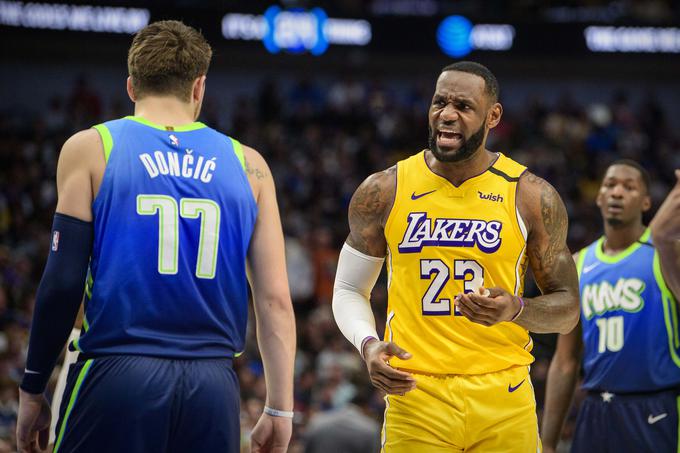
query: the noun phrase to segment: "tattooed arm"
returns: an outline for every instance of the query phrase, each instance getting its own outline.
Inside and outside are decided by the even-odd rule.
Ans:
[[[575,265],[566,243],[568,223],[567,213],[564,204],[555,189],[543,179],[526,171],[519,181],[518,196],[518,207],[528,229],[527,251],[534,277],[542,295],[531,299],[525,299],[526,307],[515,322],[533,332],[540,333],[550,333],[557,332],[565,334],[571,331],[579,320],[579,302],[578,279]]]
[[[350,203],[349,210],[350,233],[340,254],[336,276],[332,306],[335,319],[340,329],[347,339],[355,345],[365,360],[370,378],[374,386],[389,394],[403,394],[415,388],[415,381],[409,373],[392,368],[388,363],[389,357],[396,356],[405,361],[412,356],[393,342],[379,341],[375,326],[375,321],[370,303],[370,294],[382,268],[387,249],[384,227],[393,203],[396,190],[396,166],[390,169],[371,175],[357,189]]]
[[[355,191],[349,206],[349,219],[350,233],[346,241],[349,246],[367,255],[378,257],[385,257],[387,246],[384,234],[384,226],[393,204],[396,190],[396,165],[386,170],[369,176]]]

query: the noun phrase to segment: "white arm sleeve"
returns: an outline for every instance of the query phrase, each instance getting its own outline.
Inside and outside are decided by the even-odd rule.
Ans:
[[[336,275],[332,306],[335,320],[344,336],[361,352],[363,340],[369,337],[378,338],[375,324],[375,320],[369,301],[370,295],[382,268],[384,259],[363,254],[345,243],[340,253]]]

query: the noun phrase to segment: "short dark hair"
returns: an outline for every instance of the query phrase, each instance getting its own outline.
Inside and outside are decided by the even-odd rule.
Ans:
[[[206,74],[212,55],[211,47],[199,31],[178,21],[168,20],[151,23],[142,29],[135,35],[128,53],[128,68],[136,96],[140,98],[148,94],[164,95],[171,94],[186,102],[190,99],[192,82],[197,78]]]
[[[479,63],[468,61],[461,61],[447,65],[443,68],[441,72],[454,71],[464,72],[476,75],[485,80],[485,93],[491,98],[493,102],[497,102],[500,94],[500,90],[498,82],[494,74],[485,66]]]
[[[623,165],[631,167],[637,170],[644,185],[646,190],[649,191],[650,183],[650,176],[648,172],[642,165],[635,161],[631,159],[618,159],[611,163],[607,168],[609,168],[615,165]]]

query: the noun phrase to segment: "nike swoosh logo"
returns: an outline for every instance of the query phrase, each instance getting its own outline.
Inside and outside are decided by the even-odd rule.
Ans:
[[[416,200],[427,195],[432,193],[436,191],[436,189],[431,191],[416,195],[416,193],[414,192],[412,193],[411,198],[412,200]]]
[[[525,381],[527,379],[523,379],[520,383],[513,387],[510,383],[508,386],[508,392],[512,393],[513,392],[517,390]]]
[[[598,262],[597,262],[583,268],[583,274],[588,273],[595,268],[601,264]]]
[[[667,417],[668,414],[667,413],[663,413],[656,416],[649,415],[647,420],[650,425],[655,423],[664,418]]]

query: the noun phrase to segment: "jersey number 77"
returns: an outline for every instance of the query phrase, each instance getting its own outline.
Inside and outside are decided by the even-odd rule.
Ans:
[[[219,242],[220,208],[217,203],[209,199],[191,198],[182,198],[179,202],[179,208],[175,199],[166,195],[150,194],[139,194],[137,198],[137,215],[159,215],[158,249],[158,273],[163,274],[177,274],[178,270],[179,236],[179,217],[191,219],[200,219],[200,225],[199,248],[197,258],[195,274],[197,278],[211,279],[215,277],[217,253]]]

